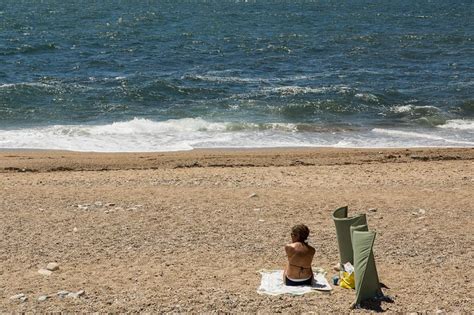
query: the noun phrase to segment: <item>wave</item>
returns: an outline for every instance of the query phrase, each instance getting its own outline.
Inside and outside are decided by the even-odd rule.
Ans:
[[[453,120],[447,120],[445,124],[438,126],[439,128],[450,129],[456,129],[470,131],[474,131],[474,120],[455,119]]]
[[[33,45],[25,44],[19,47],[14,48],[0,49],[0,55],[4,55],[4,56],[8,55],[23,54],[31,54],[44,52],[53,51],[59,49],[59,47],[54,43],[43,43],[45,44],[41,44]]]
[[[10,83],[0,84],[0,89],[15,89],[23,87],[32,87],[49,88],[53,87],[52,85],[44,83],[36,82],[21,82],[17,83]]]
[[[447,120],[450,117],[439,108],[434,106],[425,105],[421,106],[422,105],[405,104],[407,105],[401,105],[393,106],[382,114],[393,119],[398,119],[407,122],[416,126],[436,127],[436,126],[444,124]]]
[[[474,146],[474,141],[471,130],[464,130],[453,132],[448,129],[439,128],[437,133],[432,129],[421,132],[404,130],[348,128],[341,126],[328,126],[313,124],[300,124],[280,122],[265,123],[245,122],[213,122],[200,118],[173,119],[165,121],[154,121],[143,118],[134,118],[133,120],[101,125],[60,125],[10,130],[0,130],[0,148],[56,149],[63,150],[109,152],[150,152],[190,150],[194,148],[223,148],[232,147],[236,148],[263,147],[368,147],[467,146]],[[450,122],[449,126],[455,123],[459,126],[459,122]]]
[[[417,139],[422,139],[425,144],[422,146],[448,146],[452,145],[463,146],[474,146],[474,139],[467,137],[462,140],[457,139],[448,137],[443,134],[430,133],[419,131],[411,131],[401,130],[387,129],[375,128],[371,131],[378,134],[384,134],[394,138],[403,139],[409,143],[410,143],[410,140]],[[450,135],[451,137],[457,135]]]

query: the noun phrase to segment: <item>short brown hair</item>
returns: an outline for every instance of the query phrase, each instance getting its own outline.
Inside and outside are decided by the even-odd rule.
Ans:
[[[305,242],[307,239],[309,235],[310,231],[308,227],[306,225],[302,224],[294,225],[291,231],[291,234],[296,237],[297,241],[301,242]]]

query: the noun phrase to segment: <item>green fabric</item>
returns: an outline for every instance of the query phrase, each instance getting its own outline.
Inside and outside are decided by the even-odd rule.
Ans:
[[[382,294],[381,290],[373,252],[373,246],[376,234],[375,232],[368,231],[367,219],[365,214],[357,215],[358,216],[348,217],[348,206],[336,209],[333,213],[333,219],[335,224],[340,256],[340,262],[342,265],[349,262],[354,266],[354,270],[356,297],[355,305],[359,304],[361,301],[378,296]]]
[[[351,239],[351,225],[357,226],[360,225],[367,225],[366,215],[364,214],[359,215],[352,217],[348,217],[348,206],[336,209],[333,213],[333,219],[335,223],[337,237],[339,249],[340,257],[340,261],[341,265],[350,262],[354,265],[353,250]]]
[[[375,239],[376,233],[368,230],[367,226],[358,226],[354,227],[351,227],[352,233],[352,242],[354,257],[354,265],[356,298],[354,303],[358,305],[361,301],[381,295],[381,290],[373,253],[373,246]]]

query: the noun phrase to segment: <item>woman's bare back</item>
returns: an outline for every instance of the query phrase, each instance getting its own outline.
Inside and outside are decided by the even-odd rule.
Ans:
[[[285,250],[288,258],[288,263],[285,269],[285,276],[294,279],[307,279],[313,275],[311,267],[312,261],[315,253],[315,249],[311,246],[305,243],[299,242],[293,242],[285,246]]]

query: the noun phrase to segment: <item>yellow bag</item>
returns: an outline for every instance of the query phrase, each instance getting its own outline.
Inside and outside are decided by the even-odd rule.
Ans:
[[[354,273],[349,273],[344,271],[343,273],[342,271],[342,276],[339,285],[344,288],[349,289],[354,289],[355,287],[355,282]]]

